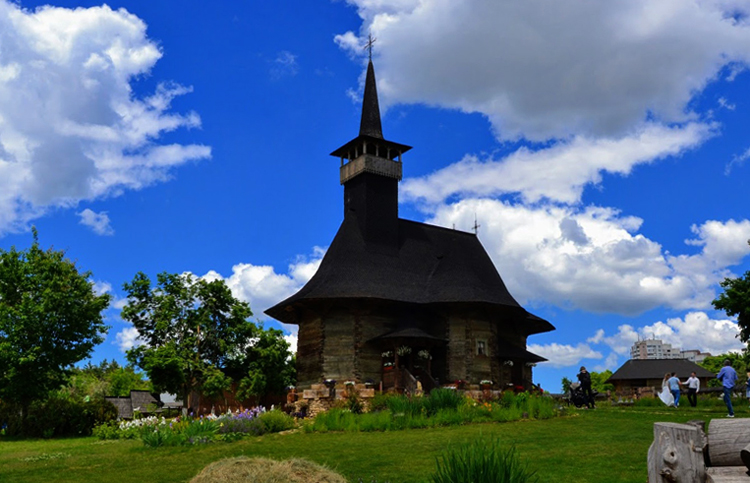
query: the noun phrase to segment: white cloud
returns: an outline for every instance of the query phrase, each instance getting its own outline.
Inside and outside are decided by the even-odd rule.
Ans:
[[[113,10],[107,6],[71,9],[45,6],[30,12],[7,0],[0,0],[0,117],[0,233],[21,229],[31,220],[44,214],[49,207],[72,207],[80,201],[116,195],[127,189],[137,189],[169,178],[171,169],[186,162],[210,157],[210,147],[200,145],[159,145],[158,140],[164,132],[201,126],[197,113],[177,114],[170,112],[171,100],[192,90],[187,87],[163,82],[152,96],[142,98],[134,95],[132,83],[140,76],[147,74],[163,54],[156,43],[147,37],[145,23],[123,9]]]
[[[418,103],[482,113],[491,121],[499,138],[510,139],[522,136],[535,141],[581,134],[613,136],[631,132],[632,127],[650,118],[670,123],[698,118],[689,105],[695,93],[720,78],[723,69],[729,70],[730,79],[746,68],[750,54],[750,30],[747,4],[738,2],[663,0],[657,4],[648,0],[616,0],[605,2],[558,1],[490,2],[482,0],[346,0],[357,7],[363,22],[359,37],[350,31],[335,38],[341,47],[361,57],[364,39],[371,32],[377,39],[378,89],[384,104]]]
[[[750,253],[746,240],[750,237],[750,220],[708,221],[691,229],[697,237],[686,242],[702,248],[699,253],[691,255],[672,255],[664,251],[660,244],[638,233],[642,220],[624,216],[614,209],[597,207],[576,208],[543,204],[524,206],[493,199],[467,199],[448,205],[438,206],[429,222],[448,227],[469,228],[477,215],[481,225],[480,238],[510,291],[522,304],[528,301],[540,301],[599,313],[638,314],[659,306],[683,310],[708,308],[715,295],[716,284],[729,274],[727,267],[737,264]]]
[[[602,372],[606,370],[615,371],[619,366],[619,358],[617,353],[611,352],[607,357],[602,364],[595,365],[592,369],[596,372]]]
[[[290,351],[294,353],[298,352],[297,351],[298,341],[298,336],[296,332],[296,330],[294,333],[288,334],[284,336],[284,338],[290,345]]]
[[[79,223],[89,227],[98,235],[113,235],[114,231],[110,224],[110,220],[107,212],[103,212],[97,213],[87,208],[77,214],[80,218]]]
[[[271,77],[274,79],[278,79],[287,76],[291,77],[296,75],[299,70],[299,65],[297,61],[297,56],[288,51],[280,51],[278,54],[273,63],[273,67],[271,69]]]
[[[589,345],[581,343],[575,346],[555,343],[545,345],[533,344],[528,344],[527,349],[532,352],[549,360],[543,364],[555,367],[564,367],[577,365],[583,359],[602,359],[603,355],[599,352],[592,349]]]
[[[294,263],[289,265],[287,273],[276,273],[274,267],[265,265],[255,265],[248,263],[240,263],[232,266],[232,274],[228,277],[224,277],[216,271],[210,271],[202,277],[210,280],[223,279],[232,292],[234,296],[249,303],[255,316],[263,318],[263,311],[297,292],[316,272],[325,253],[325,249],[315,246],[311,257],[297,257]]]
[[[402,191],[404,200],[432,203],[440,202],[456,194],[464,196],[496,196],[509,193],[520,193],[526,202],[536,202],[544,198],[565,203],[576,203],[580,201],[584,186],[599,183],[603,172],[627,175],[635,165],[653,162],[664,157],[680,155],[686,150],[696,147],[715,133],[715,125],[690,123],[680,127],[665,127],[651,122],[642,126],[637,133],[616,139],[595,139],[578,136],[569,141],[556,143],[551,147],[534,151],[522,148],[500,160],[481,160],[474,156],[467,155],[460,161],[421,178],[409,178],[404,181]]]
[[[728,319],[712,319],[707,313],[700,311],[688,312],[684,317],[669,318],[666,322],[660,321],[636,329],[629,325],[619,326],[616,333],[607,337],[602,329],[588,342],[605,344],[618,354],[628,356],[632,344],[640,339],[656,338],[670,344],[674,347],[686,350],[696,349],[716,355],[729,352],[735,352],[743,350],[745,346],[737,337],[739,330],[736,322]]]
[[[119,348],[121,352],[125,352],[130,349],[144,344],[145,342],[139,336],[138,330],[134,327],[130,326],[122,330],[116,334],[116,340]]]

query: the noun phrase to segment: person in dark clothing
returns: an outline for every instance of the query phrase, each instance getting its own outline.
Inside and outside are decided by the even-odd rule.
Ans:
[[[581,366],[579,374],[578,373],[577,378],[581,386],[581,388],[586,398],[588,407],[592,409],[595,408],[595,404],[594,397],[591,384],[591,377],[584,366]]]

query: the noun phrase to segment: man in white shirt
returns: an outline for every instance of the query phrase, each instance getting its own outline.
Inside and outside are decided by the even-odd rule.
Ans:
[[[696,372],[692,372],[691,375],[684,384],[688,386],[688,392],[687,397],[691,406],[696,408],[697,404],[697,393],[700,389],[700,380],[696,376]]]

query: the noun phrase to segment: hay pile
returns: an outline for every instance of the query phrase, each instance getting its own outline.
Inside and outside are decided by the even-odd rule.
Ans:
[[[340,483],[348,482],[344,477],[318,464],[302,459],[294,459],[279,461],[263,458],[236,457],[218,461],[209,465],[190,481],[190,483]]]

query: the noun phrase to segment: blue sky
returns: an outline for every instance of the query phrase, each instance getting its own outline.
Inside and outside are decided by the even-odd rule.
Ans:
[[[740,349],[735,321],[710,308],[721,280],[750,270],[750,224],[748,211],[750,84],[750,8],[745,2],[696,0],[547,1],[506,2],[426,0],[252,1],[66,2],[47,7],[41,2],[0,0],[0,248],[30,246],[30,225],[38,227],[41,244],[61,249],[117,300],[106,316],[112,329],[93,357],[124,360],[123,350],[134,343],[134,330],[119,318],[123,285],[140,270],[152,276],[164,270],[225,279],[237,296],[249,301],[256,316],[275,327],[261,312],[300,288],[312,275],[343,217],[343,191],[338,182],[338,161],[327,154],[357,134],[365,62],[364,39],[370,31],[377,39],[373,53],[386,138],[415,147],[405,157],[400,216],[468,231],[477,217],[480,238],[513,295],[529,310],[551,321],[558,330],[529,338],[530,349],[551,360],[536,367],[535,381],[554,391],[583,364],[594,370],[619,368],[636,338],[655,336],[680,347],[717,353]],[[293,342],[295,327],[284,327]]]

